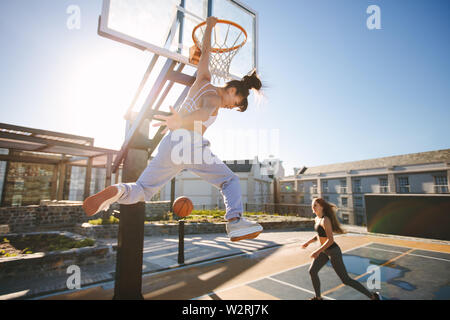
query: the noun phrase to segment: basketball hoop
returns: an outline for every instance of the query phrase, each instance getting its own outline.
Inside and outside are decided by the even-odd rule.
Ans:
[[[218,20],[212,31],[211,37],[212,41],[209,66],[212,77],[212,82],[220,83],[222,81],[224,82],[230,79],[230,75],[229,70],[231,62],[239,50],[239,49],[243,47],[247,40],[247,33],[243,27],[231,21],[225,20]],[[190,50],[190,62],[197,65],[201,54],[200,50],[206,27],[206,21],[196,26],[193,31],[192,36],[195,45]]]

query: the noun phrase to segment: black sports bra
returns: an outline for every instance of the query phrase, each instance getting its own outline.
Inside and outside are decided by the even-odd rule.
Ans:
[[[316,224],[315,224],[314,228],[317,233],[318,233],[319,237],[327,237],[327,235],[324,229],[320,224],[320,222]]]

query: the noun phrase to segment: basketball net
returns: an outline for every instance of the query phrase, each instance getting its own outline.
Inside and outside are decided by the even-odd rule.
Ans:
[[[231,79],[229,70],[232,60],[247,41],[247,32],[240,26],[233,22],[225,20],[218,20],[212,31],[211,37],[212,41],[210,55],[209,67],[213,83],[222,84]],[[200,49],[206,27],[206,22],[203,22],[193,29],[193,39],[195,44],[195,48],[191,48],[190,57],[191,63],[198,64],[199,58],[201,54]]]

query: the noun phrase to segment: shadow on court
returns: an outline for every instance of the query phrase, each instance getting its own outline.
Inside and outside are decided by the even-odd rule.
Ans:
[[[205,259],[205,254],[201,254],[192,260],[193,265],[188,265],[170,269],[163,270],[155,273],[144,274],[142,281],[142,293],[145,299],[170,300],[175,299],[179,299],[183,300],[206,294],[227,283],[239,281],[242,276],[261,261],[268,258],[279,249],[274,242],[265,249],[257,249],[253,246],[259,242],[252,239],[253,249],[248,249],[240,252],[230,253],[227,249],[222,251],[218,250],[215,258],[207,254],[208,259],[198,264],[194,264],[196,260]],[[114,295],[114,281],[111,282],[75,291],[47,297],[49,299],[85,299],[89,300],[108,299],[112,299]],[[242,243],[241,246],[250,245]],[[264,245],[269,245],[266,241]],[[217,254],[223,254],[218,257]]]
[[[191,264],[171,269],[170,265],[175,259],[173,248],[161,247],[149,251],[144,267],[151,268],[151,255],[160,265],[166,259],[167,269],[144,275],[142,282],[142,293],[145,299],[160,300],[302,300],[311,298],[314,294],[308,270],[311,262],[310,254],[316,248],[301,249],[301,244],[310,234],[299,232],[291,234],[281,232],[270,234],[274,238],[286,237],[278,242],[262,238],[233,243],[219,237],[208,239],[191,237],[190,244],[186,245],[186,262]],[[335,237],[336,242],[341,246],[345,265],[350,277],[359,281],[371,291],[378,291],[384,300],[450,300],[450,245],[432,243],[418,239],[414,240],[401,240],[389,237],[379,237],[364,235],[348,234]],[[336,300],[367,300],[367,297],[350,287],[344,286],[328,262],[319,273],[322,295],[325,299]],[[114,280],[94,286],[42,298],[51,299],[112,299],[114,294]]]
[[[184,250],[185,264],[179,265],[178,260],[178,236],[154,237],[147,237],[144,242],[142,292],[145,298],[158,299],[191,299],[194,293],[199,295],[209,292],[217,287],[239,278],[240,274],[244,273],[248,269],[257,264],[262,257],[266,257],[285,244],[303,240],[311,236],[312,232],[304,231],[285,230],[281,231],[272,231],[263,233],[256,239],[232,242],[221,234],[185,235],[185,246]],[[44,298],[69,299],[112,299],[114,291],[114,280],[115,264],[110,264],[108,271],[109,280],[89,287],[89,283],[83,283],[81,290],[54,294],[50,297]],[[90,278],[89,271],[85,272],[86,268],[82,269],[82,279]],[[238,262],[239,258],[243,259],[243,263]],[[115,241],[109,242],[114,245]],[[62,284],[65,285],[65,278]]]

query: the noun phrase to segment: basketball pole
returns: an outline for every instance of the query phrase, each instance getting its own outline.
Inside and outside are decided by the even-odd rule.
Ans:
[[[178,263],[181,265],[183,265],[185,261],[184,254],[184,226],[185,222],[183,218],[182,220],[179,220],[179,242],[178,259]]]
[[[184,258],[184,226],[185,222],[184,219],[180,219],[182,220],[178,220],[178,264],[183,265],[185,261]],[[171,186],[170,207],[170,211],[173,215],[173,205],[175,198],[176,180],[175,176],[171,181]]]
[[[176,65],[175,61],[167,59],[148,96],[140,112],[134,114],[135,118],[128,125],[125,140],[119,153],[116,157],[113,164],[113,171],[117,173],[121,162],[123,161],[122,182],[135,182],[148,165],[148,159],[156,149],[163,136],[162,132],[164,128],[160,127],[152,139],[148,139],[150,123],[156,114],[166,114],[158,110],[175,82],[186,86],[174,105],[177,110],[187,95],[192,84],[195,80],[195,75],[191,76],[181,73],[184,65],[180,64],[177,70],[173,70]],[[142,288],[143,247],[144,237],[145,209],[145,201],[132,205],[121,205],[118,236],[118,248],[117,253],[114,295],[113,299],[119,300],[143,299]],[[169,82],[158,102],[157,98],[167,82]]]
[[[143,300],[141,289],[142,283],[143,249],[145,214],[145,202],[140,202],[132,205],[120,205],[120,213],[118,239],[116,267],[114,296],[113,300]],[[123,182],[135,182],[147,165],[148,157],[148,153],[146,150],[129,148],[124,161],[122,176]],[[144,132],[149,130],[149,121],[145,121],[139,131]]]

